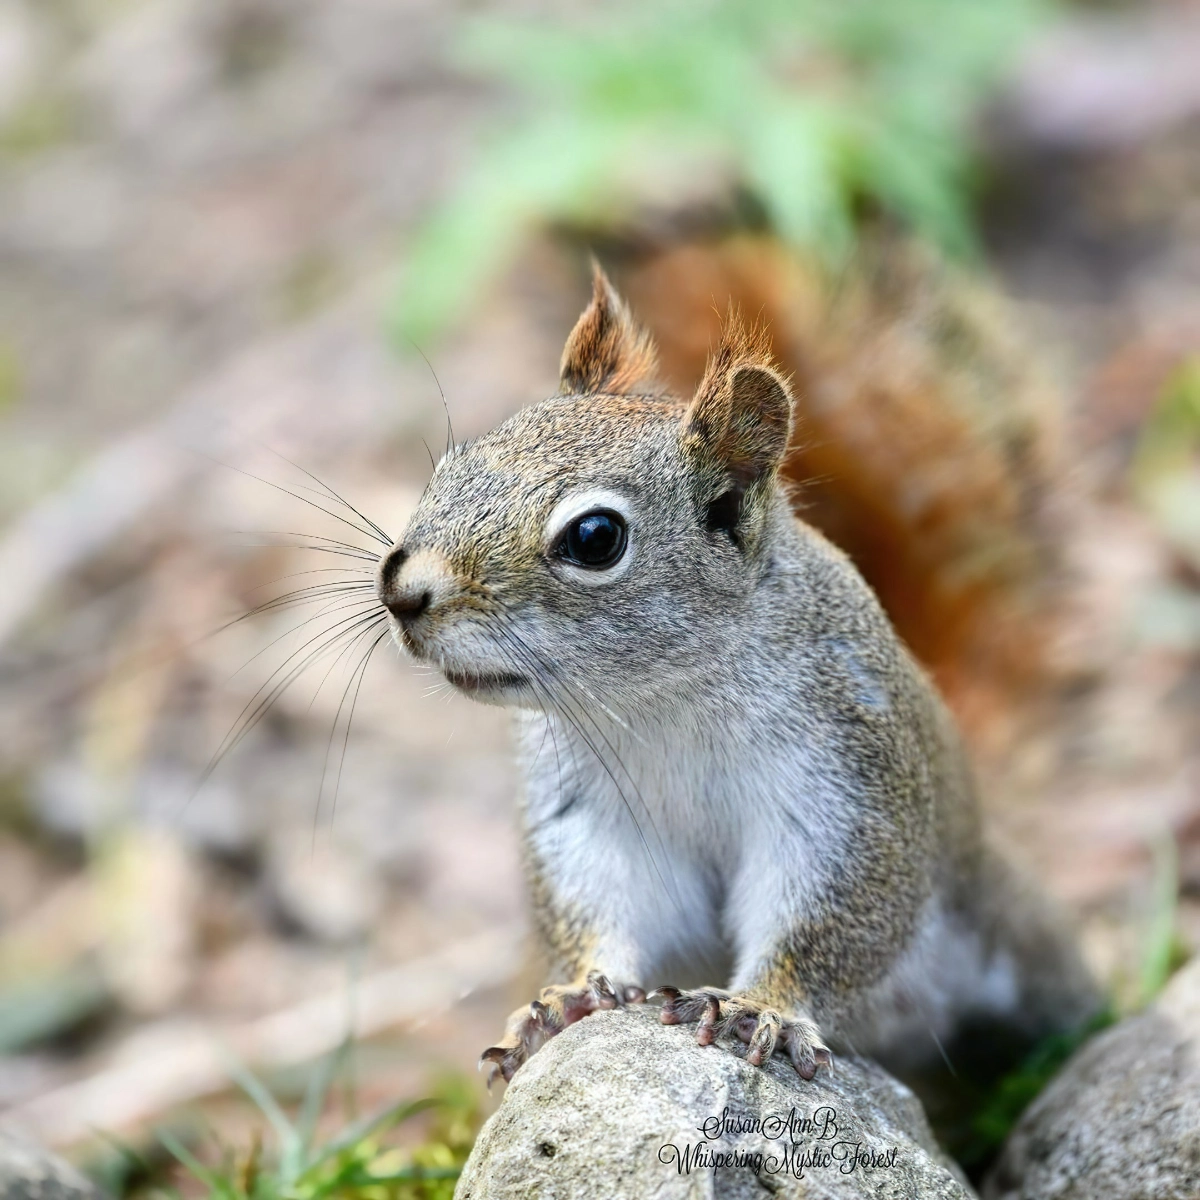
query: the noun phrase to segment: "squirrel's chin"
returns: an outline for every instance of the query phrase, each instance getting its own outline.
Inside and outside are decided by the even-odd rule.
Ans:
[[[437,647],[396,622],[397,641],[418,661],[437,667],[445,679],[459,692],[479,702],[504,707],[540,709],[538,690],[526,675],[500,670],[476,670],[466,667],[453,667],[440,660],[441,656]]]
[[[535,694],[526,676],[513,673],[499,672],[494,673],[451,670],[443,667],[442,674],[457,690],[477,701],[505,707],[537,707]]]

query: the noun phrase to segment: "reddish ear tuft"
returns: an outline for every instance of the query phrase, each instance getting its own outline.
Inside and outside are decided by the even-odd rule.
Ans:
[[[718,347],[711,357],[683,423],[683,446],[725,470],[739,485],[746,486],[778,468],[787,447],[791,429],[792,401],[788,386],[774,365],[767,331],[761,326],[746,324],[736,310],[730,309]]]
[[[651,389],[656,367],[656,353],[650,337],[635,324],[627,308],[598,264],[593,261],[593,297],[569,336],[563,353],[560,371],[560,390],[565,394],[630,394]]]

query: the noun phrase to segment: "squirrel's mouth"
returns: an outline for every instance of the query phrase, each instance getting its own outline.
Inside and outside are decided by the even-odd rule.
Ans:
[[[485,692],[495,692],[528,688],[528,682],[526,677],[513,673],[477,673],[457,671],[443,668],[441,673],[455,687],[469,695]]]

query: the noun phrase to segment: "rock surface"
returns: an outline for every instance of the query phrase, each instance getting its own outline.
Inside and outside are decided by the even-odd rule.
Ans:
[[[0,1200],[101,1200],[101,1194],[95,1186],[66,1162],[0,1128]]]
[[[1074,1056],[1018,1123],[985,1187],[986,1200],[1144,1200],[1193,1200],[1200,1195],[1200,962],[1199,958],[1179,972],[1154,1006],[1094,1038]]]
[[[833,1076],[821,1071],[813,1082],[805,1082],[779,1057],[763,1070],[745,1063],[741,1044],[697,1047],[691,1029],[659,1025],[656,1008],[648,1007],[593,1014],[556,1037],[517,1073],[500,1108],[483,1128],[456,1191],[456,1200],[503,1200],[521,1198],[656,1200],[703,1196],[726,1200],[770,1194],[781,1197],[971,1198],[959,1172],[937,1148],[917,1099],[876,1065],[860,1059],[839,1058]],[[731,1123],[758,1118],[761,1128],[741,1131],[711,1128],[727,1117]],[[733,1153],[737,1164],[714,1167],[704,1155]]]

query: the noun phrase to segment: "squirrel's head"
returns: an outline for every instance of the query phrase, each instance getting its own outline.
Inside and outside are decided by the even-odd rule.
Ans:
[[[438,465],[402,538],[380,564],[378,591],[406,648],[437,667],[453,685],[481,700],[528,707],[636,706],[704,675],[722,641],[734,639],[769,559],[769,529],[781,510],[776,477],[790,434],[792,404],[787,385],[771,364],[765,336],[731,315],[694,398],[687,404],[665,396],[653,386],[654,349],[598,267],[592,300],[568,338],[561,365],[561,395],[524,409],[480,438],[452,449]]]

